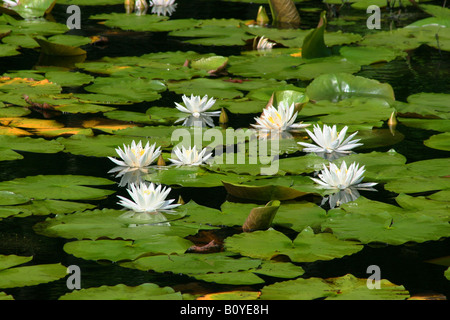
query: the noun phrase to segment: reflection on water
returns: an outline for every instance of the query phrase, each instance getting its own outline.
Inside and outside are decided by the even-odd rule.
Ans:
[[[109,173],[107,174],[116,173],[115,178],[120,178],[119,187],[126,187],[132,184],[136,184],[137,185],[145,181],[144,177],[149,174],[157,171],[158,170],[164,170],[167,168],[159,166],[137,167],[117,166],[107,172]]]
[[[325,205],[328,202],[330,209],[332,209],[341,205],[355,200],[360,197],[360,194],[358,190],[374,191],[378,191],[376,189],[372,188],[360,188],[350,187],[345,189],[344,189],[337,192],[324,197],[323,198],[321,204],[321,206]]]
[[[123,221],[128,227],[153,226],[170,226],[170,224],[165,216],[160,212],[136,212],[129,210],[131,211],[127,211],[118,218]]]
[[[182,121],[183,121],[182,125],[188,127],[215,127],[214,122],[212,117],[208,115],[201,114],[197,116],[191,115],[187,117],[177,119],[174,124],[178,123]]]

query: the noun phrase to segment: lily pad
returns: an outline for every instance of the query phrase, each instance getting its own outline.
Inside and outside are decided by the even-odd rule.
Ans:
[[[385,211],[375,210],[368,214],[359,214],[355,213],[347,214],[328,220],[322,224],[322,229],[330,228],[337,238],[357,240],[364,244],[371,243],[385,243],[393,245],[399,245],[410,242],[414,242],[419,243],[432,240],[438,240],[443,237],[447,237],[450,233],[450,226],[447,221],[419,213],[412,213],[405,215],[385,212]]]
[[[116,262],[126,260],[134,260],[142,256],[151,255],[183,254],[194,243],[176,236],[158,235],[154,235],[148,238],[135,241],[115,240],[98,240],[94,241],[88,240],[75,241],[64,244],[64,251],[77,257],[89,260],[106,260]]]
[[[306,227],[293,241],[280,232],[272,229],[240,234],[229,237],[225,240],[225,244],[226,250],[238,253],[244,256],[248,256],[254,258],[269,260],[274,258],[279,255],[286,255],[294,262],[311,262],[319,260],[329,260],[353,254],[359,251],[363,248],[359,243],[352,241],[343,241],[339,240],[333,235],[329,233],[321,233],[315,234],[310,227]]]
[[[393,88],[388,83],[381,83],[375,80],[343,73],[336,74],[328,74],[322,75],[316,78],[307,86],[306,91],[307,96],[312,100],[327,100],[335,102],[348,98],[356,96],[361,97],[379,98],[387,100],[389,102],[395,100]]]
[[[127,286],[123,284],[119,284],[114,286],[103,286],[77,290],[65,294],[58,299],[61,300],[182,300],[182,294],[169,287],[161,287],[153,283],[145,283],[137,286]]]
[[[23,156],[19,153],[18,153],[13,150],[39,153],[56,153],[62,151],[64,147],[56,141],[49,141],[41,138],[21,137],[10,136],[0,135],[0,160],[10,160],[23,159]]]
[[[86,91],[95,93],[99,93],[118,97],[121,99],[132,102],[154,101],[161,97],[159,93],[166,90],[166,86],[161,82],[156,80],[136,79],[128,79],[124,77],[101,77],[95,79],[93,83],[85,88]]]
[[[138,225],[134,227],[132,223],[121,216],[126,212],[122,210],[106,209],[101,210],[97,209],[78,212],[68,215],[61,215],[46,220],[35,225],[34,230],[40,234],[51,237],[59,237],[82,240],[89,239],[93,240],[106,239],[115,239],[132,240],[147,239],[155,235],[177,236],[182,237],[196,234],[201,226],[191,223],[172,221],[169,222],[170,216],[166,222],[144,225]],[[202,226],[201,229],[208,229],[208,226]]]
[[[450,151],[450,132],[445,132],[440,134],[431,136],[430,138],[424,141],[424,144],[428,147],[435,149],[443,150],[446,151]]]
[[[43,264],[23,266],[18,266],[30,261],[33,257],[27,257],[11,255],[0,255],[0,288],[10,288],[39,285],[38,284],[51,282],[65,277],[67,268],[60,264]]]
[[[54,200],[34,200],[28,203],[17,205],[0,206],[0,218],[5,218],[13,216],[16,217],[26,217],[32,215],[40,215],[61,214],[72,213],[78,211],[83,211],[88,209],[92,209],[96,206],[90,204],[66,201]]]
[[[123,144],[129,145],[134,140],[139,140],[148,141],[152,144],[155,143],[159,146],[166,147],[170,145],[170,141],[165,138],[156,137],[144,138],[141,139],[137,137],[114,135],[97,135],[94,137],[89,137],[82,135],[77,135],[67,138],[58,138],[56,141],[64,146],[64,152],[78,155],[100,157],[118,157],[116,150],[119,147],[123,148]]]
[[[187,274],[204,274],[212,272],[214,273],[243,271],[256,268],[261,264],[261,260],[255,259],[250,259],[245,257],[239,258],[230,257],[222,253],[203,254],[193,253],[187,253],[189,254],[175,255],[162,255],[139,258],[133,262],[133,266],[138,269],[146,271],[151,270],[158,272],[167,272]]]
[[[23,178],[17,178],[13,180],[0,182],[0,190],[10,191],[35,199],[49,199],[70,200],[93,199],[101,198],[114,193],[114,191],[89,187],[95,185],[110,185],[115,182],[102,178],[77,175],[38,175],[36,176],[30,176]]]
[[[381,289],[377,290],[372,290],[367,287],[367,279],[359,279],[349,273],[341,277],[324,279],[318,278],[311,278],[305,279],[301,278],[277,283],[263,287],[261,291],[260,299],[265,300],[308,300],[324,298],[328,300],[404,300],[409,298],[409,292],[402,286],[396,285],[385,279],[380,279],[380,285]]]

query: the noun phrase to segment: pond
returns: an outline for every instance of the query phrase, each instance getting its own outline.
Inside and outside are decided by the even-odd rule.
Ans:
[[[30,300],[87,299],[226,300],[269,300],[364,299],[368,300],[447,299],[450,295],[449,155],[450,67],[450,12],[443,1],[393,1],[355,1],[177,0],[171,6],[120,0],[22,0],[16,7],[13,1],[4,1],[0,26],[0,299]],[[174,151],[181,145],[206,150],[201,154]]]

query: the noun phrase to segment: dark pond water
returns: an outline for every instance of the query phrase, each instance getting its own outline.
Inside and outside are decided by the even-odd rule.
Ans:
[[[367,277],[366,269],[368,265],[375,264],[381,267],[383,277],[394,283],[403,284],[411,295],[433,293],[450,297],[450,281],[445,279],[443,273],[447,267],[427,262],[429,260],[449,255],[450,237],[443,240],[411,245],[375,247],[367,246],[358,253],[336,260],[301,264],[305,271],[304,277],[328,277],[341,276],[349,273],[362,278]],[[61,263],[65,265],[79,265],[82,271],[82,287],[120,284],[137,285],[146,282],[152,282],[189,293],[213,292],[218,290],[214,284],[196,283],[184,276],[151,273],[122,268],[112,264],[105,264],[79,259],[65,253],[61,247],[69,240],[44,237],[34,233],[33,226],[46,218],[33,216],[25,218],[11,218],[0,221],[0,254],[34,255],[33,263]],[[404,101],[408,95],[420,92],[449,92],[450,53],[427,47],[422,47],[409,53],[408,59],[365,67],[357,74],[391,84],[398,100]],[[168,37],[166,33],[125,33],[110,34],[108,29],[87,19],[92,14],[124,11],[123,6],[82,7],[82,29],[70,33],[88,36],[102,34],[108,35],[109,41],[105,47],[90,46],[88,50],[87,60],[95,60],[105,56],[137,56],[151,52],[192,50],[202,53],[213,52],[220,55],[236,55],[243,51],[242,47],[205,47],[183,44],[179,40]],[[112,178],[106,173],[112,166],[108,159],[78,156],[62,153],[55,155],[49,155],[21,152],[24,160],[0,161],[0,181],[40,174],[77,174]],[[253,19],[260,4],[196,0],[192,1],[177,1],[178,6],[171,18],[226,18]],[[385,151],[391,148],[406,156],[409,162],[427,159],[448,157],[448,153],[424,148],[422,141],[437,132],[409,128],[400,125],[396,129],[405,135],[406,139],[399,144],[376,150]],[[47,284],[2,290],[18,299],[56,299],[69,291],[66,286],[66,279]],[[217,207],[228,198],[224,188],[214,188],[202,190],[201,194],[195,188],[184,188],[172,191],[174,196],[181,195],[186,202],[193,198],[199,204]],[[22,55],[1,59],[0,74],[8,71],[32,69],[39,59],[39,52],[24,49]],[[412,8],[404,12],[401,21],[383,21],[383,29],[388,30],[390,22],[400,27],[425,15],[421,12]],[[317,22],[317,12],[302,12],[302,25],[306,28],[314,27]],[[57,4],[53,11],[53,17],[58,22],[65,23],[66,15],[65,10],[66,6]],[[158,105],[171,105],[178,96],[172,93],[164,93]],[[241,123],[247,125],[254,115],[231,118],[231,125],[239,127]],[[65,115],[57,120],[66,123],[75,123],[87,116]],[[115,195],[101,202],[99,208],[117,208]],[[391,196],[388,192],[362,194],[368,198],[381,197],[386,201]],[[126,109],[144,112],[153,104],[143,103]],[[308,1],[296,7],[319,7],[320,1]],[[345,32],[360,32],[359,26],[341,27]],[[340,14],[355,15],[365,15],[360,11],[348,9]],[[335,30],[340,27],[329,26],[329,30]],[[306,83],[292,82],[302,87]],[[221,286],[219,290],[224,291],[228,288]],[[253,286],[252,289],[258,289],[262,286]]]

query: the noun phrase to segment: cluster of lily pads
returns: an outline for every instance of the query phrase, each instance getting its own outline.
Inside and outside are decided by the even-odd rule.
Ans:
[[[48,215],[46,220],[35,225],[34,231],[40,235],[70,239],[63,248],[67,253],[86,260],[109,261],[122,267],[147,271],[149,282],[136,287],[122,285],[88,288],[63,295],[61,299],[142,297],[160,299],[318,299],[362,298],[406,299],[410,294],[404,287],[382,279],[381,290],[368,290],[365,279],[359,279],[350,274],[331,279],[303,278],[303,264],[337,259],[360,252],[365,246],[378,243],[397,245],[437,240],[450,236],[448,197],[450,188],[448,158],[407,162],[407,158],[390,147],[405,138],[394,126],[397,121],[407,127],[438,131],[423,143],[426,147],[449,152],[448,93],[412,93],[405,102],[396,101],[390,84],[355,75],[363,66],[403,59],[407,51],[424,45],[445,51],[450,49],[448,30],[440,26],[449,22],[446,9],[430,5],[420,6],[432,17],[392,31],[381,31],[365,35],[343,32],[327,32],[325,15],[321,15],[323,23],[312,29],[277,29],[252,21],[233,19],[170,19],[175,3],[169,1],[172,10],[152,11],[160,2],[129,1],[124,13],[97,14],[88,18],[110,28],[127,31],[164,32],[184,45],[240,46],[247,50],[238,55],[224,56],[186,51],[148,53],[141,56],[105,57],[95,61],[86,61],[86,48],[95,44],[92,38],[68,35],[65,24],[39,19],[50,7],[44,0],[40,8],[21,7],[27,0],[21,0],[19,5],[10,8],[27,20],[17,20],[7,13],[0,16],[0,56],[17,55],[23,48],[40,50],[43,63],[32,70],[10,70],[0,78],[0,162],[24,159],[22,152],[67,154],[97,161],[106,157],[118,166],[108,172],[120,178],[119,187],[127,186],[131,199],[118,195],[120,208],[98,208],[97,203],[115,193],[116,182],[110,179],[78,175],[37,175],[0,182],[0,218],[25,218],[31,215]],[[189,148],[174,148],[171,138],[174,131],[181,128],[194,132],[196,122],[226,132],[227,115],[254,118],[254,123],[243,123],[258,131],[259,138],[280,146],[275,160],[279,169],[274,175],[260,175],[261,159],[255,160],[245,151],[245,163],[214,163],[215,155],[205,148],[211,141]],[[67,273],[61,264],[20,266],[31,261],[32,257],[0,255],[0,288],[11,288],[62,279]],[[200,297],[157,285],[159,275],[170,272],[204,282],[236,286],[237,290]],[[209,187],[223,187],[235,200],[226,199],[218,208],[168,198],[172,190],[192,186],[199,194]],[[360,195],[358,190],[373,190],[374,185],[396,195],[392,202],[373,200]],[[239,157],[238,149],[248,150],[251,141],[225,141],[214,141],[213,146],[233,146],[230,159]],[[63,125],[58,117],[72,114],[88,115],[79,124]],[[184,106],[177,102],[164,103],[161,98],[167,92],[181,96]],[[204,231],[217,241],[202,246],[195,238]],[[66,64],[48,66],[45,59],[63,54]],[[55,4],[93,5],[98,1],[64,0]],[[349,1],[353,8],[364,8],[366,1]],[[215,236],[220,230],[234,230],[224,238]],[[133,106],[152,103],[144,113]],[[37,111],[42,113],[44,120],[28,116]],[[255,291],[239,289],[244,286],[255,285]],[[109,5],[125,2],[101,0]]]

